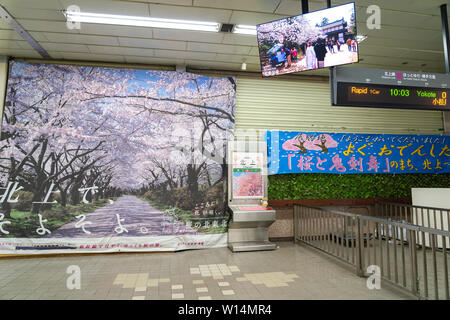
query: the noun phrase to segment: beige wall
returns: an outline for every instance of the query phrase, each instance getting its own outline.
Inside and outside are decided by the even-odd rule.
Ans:
[[[444,128],[445,134],[450,134],[450,111],[445,111],[443,112],[443,116]]]

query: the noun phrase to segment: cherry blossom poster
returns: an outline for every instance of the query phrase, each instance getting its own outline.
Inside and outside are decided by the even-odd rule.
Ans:
[[[431,135],[400,135],[309,132],[268,131],[266,135],[268,147],[269,174],[292,173],[321,173],[344,174],[373,173],[391,174],[408,173],[450,173],[450,140],[449,136]]]
[[[264,197],[264,190],[262,169],[263,159],[263,153],[238,152],[233,152],[233,172],[232,176],[233,190],[233,198],[238,199],[260,199]]]
[[[188,73],[48,64],[34,64],[12,61],[10,65],[5,106],[2,119],[0,150],[0,253],[21,254],[83,252],[150,251],[167,251],[226,246],[228,215],[226,209],[226,144],[233,135],[236,82],[232,77],[209,77]]]

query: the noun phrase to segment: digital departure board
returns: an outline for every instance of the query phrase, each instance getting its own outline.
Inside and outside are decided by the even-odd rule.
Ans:
[[[339,82],[337,85],[338,96],[337,94],[337,103],[340,105],[350,105],[376,107],[416,108],[434,110],[450,110],[450,105],[448,97],[450,93],[449,89],[421,87],[369,84],[363,84]]]
[[[414,109],[450,111],[449,91],[450,76],[446,74],[438,74],[403,71],[398,71],[375,69],[342,67],[338,67],[333,70],[333,75],[331,88],[332,92],[332,105],[340,106],[372,107]]]

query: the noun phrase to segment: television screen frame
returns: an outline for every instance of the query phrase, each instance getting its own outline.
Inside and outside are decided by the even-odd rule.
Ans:
[[[355,23],[354,26],[353,39],[357,41],[356,39],[357,33],[357,27],[356,6],[355,2],[349,2],[344,4],[322,9],[306,13],[267,22],[256,25],[258,50],[261,70],[262,76],[264,78],[288,74],[298,72],[303,72],[324,69],[326,68],[344,65],[355,64],[360,62],[359,51],[359,44],[360,43],[356,42],[356,61],[352,61],[325,66],[321,67],[317,64],[317,68],[306,68],[302,70],[295,69],[287,71],[279,72],[278,66],[275,66],[276,70],[275,70],[270,74],[265,74],[264,67],[268,65],[262,58],[262,55],[267,53],[262,51],[260,43],[260,34],[259,30],[260,26],[265,25],[272,24],[279,21],[291,19],[306,16],[311,14],[315,14],[322,11],[331,10],[352,4],[353,5],[354,19]],[[299,47],[304,46],[305,42],[303,42],[298,44]],[[342,44],[339,46],[347,46],[346,42],[342,43],[339,41]],[[277,45],[275,44],[269,50],[273,49]],[[285,57],[284,63],[288,62]],[[280,59],[277,58],[278,64]],[[280,47],[284,47],[281,44]],[[335,45],[333,48],[337,48]],[[278,53],[279,49],[276,50]],[[326,49],[328,54],[329,51]],[[284,38],[283,41],[284,44]],[[326,46],[326,40],[325,43]]]

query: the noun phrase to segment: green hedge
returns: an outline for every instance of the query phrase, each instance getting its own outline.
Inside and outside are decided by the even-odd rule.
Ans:
[[[450,188],[450,174],[343,174],[345,175],[333,174],[311,173],[303,174],[282,174],[269,176],[269,199],[340,199],[363,198],[396,198],[411,197],[411,188],[416,187]]]

